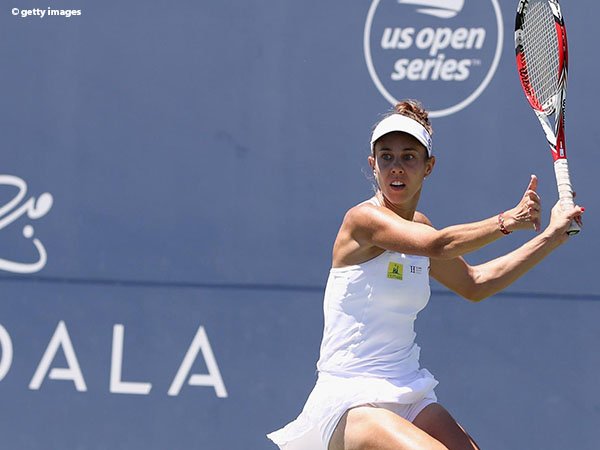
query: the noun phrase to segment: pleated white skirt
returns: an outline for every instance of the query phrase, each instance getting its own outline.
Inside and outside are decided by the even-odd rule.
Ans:
[[[328,444],[337,424],[345,412],[352,407],[374,403],[395,403],[403,405],[410,405],[420,402],[427,397],[433,401],[437,400],[433,390],[438,383],[429,371],[421,369],[402,379],[390,379],[361,376],[343,376],[321,373],[299,417],[281,429],[266,436],[283,450],[327,450]]]

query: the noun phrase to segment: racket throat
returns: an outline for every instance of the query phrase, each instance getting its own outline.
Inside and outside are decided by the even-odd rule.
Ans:
[[[553,153],[555,157],[555,163],[557,160],[564,159],[566,163],[566,145],[565,140],[564,121],[564,117],[562,114],[557,125],[556,143],[555,148]]]

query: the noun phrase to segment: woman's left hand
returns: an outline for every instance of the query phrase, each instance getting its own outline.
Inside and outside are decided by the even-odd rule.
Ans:
[[[541,201],[539,196],[536,191],[538,181],[536,175],[532,175],[529,184],[519,203],[512,209],[507,211],[503,214],[506,228],[511,231],[534,228],[538,233],[541,228]]]

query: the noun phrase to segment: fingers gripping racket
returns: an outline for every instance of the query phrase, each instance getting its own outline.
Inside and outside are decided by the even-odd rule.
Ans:
[[[566,152],[564,126],[568,64],[568,51],[566,29],[558,0],[520,0],[517,10],[515,29],[515,43],[517,67],[522,87],[530,105],[538,118],[551,149],[561,205],[563,209],[569,209],[574,206],[572,185],[570,179]],[[568,229],[567,234],[576,234],[581,230],[574,220]],[[552,127],[549,118],[554,115],[554,124]]]

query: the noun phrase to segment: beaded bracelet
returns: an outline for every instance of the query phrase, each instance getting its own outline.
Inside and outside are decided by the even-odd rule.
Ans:
[[[507,230],[506,226],[505,228],[503,213],[500,213],[498,216],[498,223],[500,231],[505,235],[511,234],[513,232],[508,230]]]

